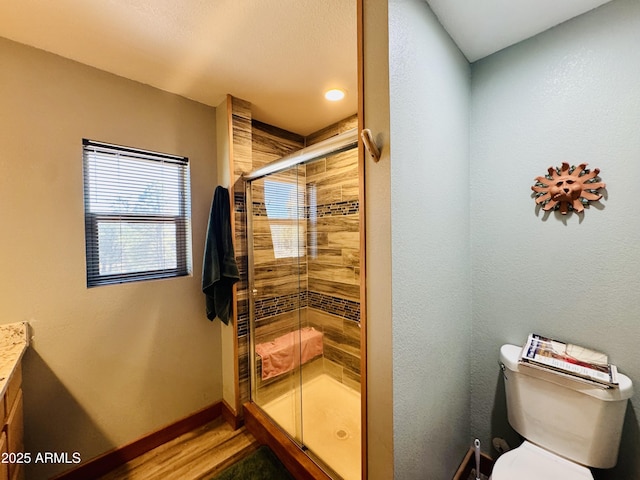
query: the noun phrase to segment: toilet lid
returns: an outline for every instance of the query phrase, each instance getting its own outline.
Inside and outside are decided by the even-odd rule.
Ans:
[[[594,480],[589,469],[553,454],[535,445],[525,441],[521,446],[504,454],[495,462],[491,477],[492,480]]]

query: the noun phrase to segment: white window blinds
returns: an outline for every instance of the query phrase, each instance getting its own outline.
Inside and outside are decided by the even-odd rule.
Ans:
[[[189,275],[191,271],[190,180],[188,158],[107,144],[84,139],[83,143],[84,179],[85,228],[88,287],[102,285]]]

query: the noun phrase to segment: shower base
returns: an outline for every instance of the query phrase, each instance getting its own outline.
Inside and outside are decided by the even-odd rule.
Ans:
[[[302,436],[296,429],[296,419],[299,414],[300,397],[295,391],[289,392],[261,406],[262,410],[266,413],[293,437],[302,438],[305,446],[312,454],[320,459],[345,480],[359,480],[361,476],[361,411],[360,394],[326,374],[322,374],[305,382],[302,389]]]

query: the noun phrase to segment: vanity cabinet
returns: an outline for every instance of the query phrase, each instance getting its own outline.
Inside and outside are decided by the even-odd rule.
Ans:
[[[3,427],[0,436],[1,455],[0,472],[0,480],[24,480],[24,474],[23,456],[24,448],[24,417],[22,391],[22,370],[19,362],[8,381],[7,387],[0,406],[0,414],[3,419]]]
[[[18,322],[16,323],[0,325],[0,480],[22,480],[25,476],[25,464],[31,461],[28,453],[24,452],[24,417],[22,387],[22,372],[21,361],[24,353],[29,345],[29,327],[27,322]]]

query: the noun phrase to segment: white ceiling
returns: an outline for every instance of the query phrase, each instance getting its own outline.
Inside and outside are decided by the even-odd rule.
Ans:
[[[305,135],[357,112],[357,34],[356,0],[1,0],[0,5],[0,36],[42,49],[215,107],[229,94],[253,103],[253,118]],[[337,87],[345,89],[348,94],[342,103],[330,103],[323,99],[324,90]]]
[[[0,36],[42,49],[212,106],[218,106],[228,93],[253,103],[253,118],[305,135],[357,112],[357,46],[356,0],[5,0],[0,2]],[[426,0],[469,60],[473,61],[533,35],[609,0]],[[321,95],[327,89],[337,87],[347,90],[346,100],[329,104]]]

